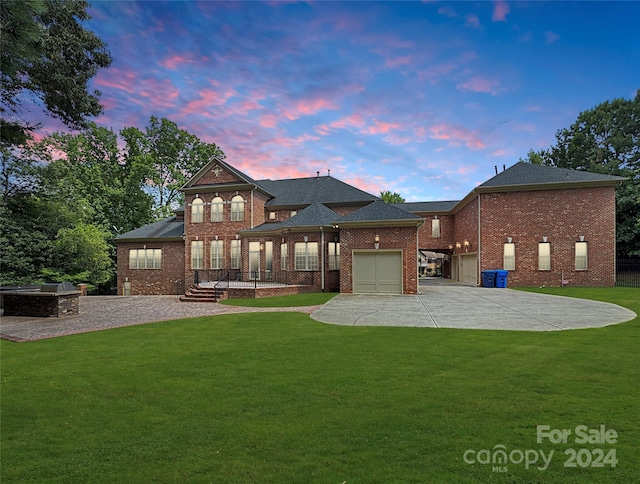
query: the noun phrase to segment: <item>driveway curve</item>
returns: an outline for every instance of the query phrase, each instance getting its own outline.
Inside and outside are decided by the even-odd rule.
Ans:
[[[325,323],[358,326],[399,326],[445,328],[503,330],[551,331],[600,327],[629,321],[637,316],[633,311],[614,304],[590,300],[534,293],[509,289],[500,289],[460,286],[422,286],[423,294],[398,296],[340,294],[311,314],[312,319]]]

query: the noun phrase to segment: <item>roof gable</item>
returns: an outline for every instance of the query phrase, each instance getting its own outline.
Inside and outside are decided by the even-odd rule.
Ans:
[[[477,187],[477,191],[492,191],[498,188],[521,188],[543,185],[549,186],[554,185],[562,186],[567,185],[609,185],[616,184],[625,180],[625,178],[616,176],[600,174],[591,172],[561,168],[543,165],[539,165],[523,162],[518,162],[502,172]]]
[[[223,185],[233,186],[246,184],[256,186],[257,182],[246,174],[236,169],[224,161],[217,157],[212,157],[209,162],[183,185],[182,190],[198,187],[207,187]]]

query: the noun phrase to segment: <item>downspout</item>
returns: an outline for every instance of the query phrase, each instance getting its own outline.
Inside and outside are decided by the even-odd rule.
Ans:
[[[481,270],[481,195],[482,194],[478,193],[477,200],[478,213],[477,218],[477,229],[478,233],[477,235],[478,239],[477,246],[477,268],[476,281],[476,285],[479,285]]]
[[[322,226],[320,227],[321,235],[321,291],[325,293],[325,234]]]

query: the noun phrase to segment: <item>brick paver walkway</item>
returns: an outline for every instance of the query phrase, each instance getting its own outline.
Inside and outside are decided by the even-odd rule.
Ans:
[[[60,318],[0,317],[0,337],[14,342],[24,342],[107,329],[161,321],[194,317],[249,312],[279,312],[286,311],[311,313],[321,306],[314,306],[279,308],[258,308],[229,306],[213,303],[186,303],[177,301],[176,296],[135,296],[131,297],[113,296],[89,296],[80,298],[79,315]]]

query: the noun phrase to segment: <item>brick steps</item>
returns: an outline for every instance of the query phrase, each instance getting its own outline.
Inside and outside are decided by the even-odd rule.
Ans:
[[[214,303],[227,298],[226,288],[204,288],[197,285],[187,290],[185,294],[178,299],[182,302],[191,302]]]

